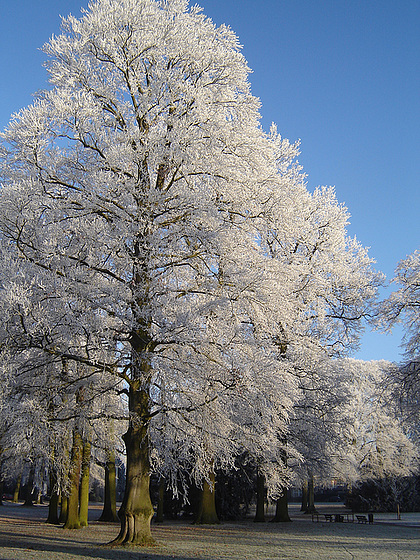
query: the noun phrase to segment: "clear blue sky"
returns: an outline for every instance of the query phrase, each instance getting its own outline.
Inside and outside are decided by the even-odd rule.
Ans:
[[[420,0],[202,0],[197,2],[217,24],[226,23],[237,33],[244,47],[243,51],[253,72],[251,78],[252,90],[262,101],[262,122],[265,129],[274,121],[282,135],[292,140],[301,139],[301,162],[308,176],[309,190],[319,185],[335,185],[338,199],[346,204],[352,216],[349,233],[358,237],[377,261],[377,268],[391,278],[397,262],[420,246],[420,192]],[[42,66],[44,56],[38,49],[54,34],[60,33],[60,15],[80,15],[80,7],[87,7],[87,0],[0,0],[0,129],[6,127],[10,114],[31,103],[31,93],[46,86],[46,73]],[[366,333],[358,358],[398,360],[401,331],[390,336]]]

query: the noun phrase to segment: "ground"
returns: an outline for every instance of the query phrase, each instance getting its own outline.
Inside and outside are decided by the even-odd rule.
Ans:
[[[281,524],[265,523],[256,525],[251,521],[228,523],[216,526],[195,526],[188,522],[169,522],[153,526],[153,534],[159,545],[154,548],[108,548],[101,545],[112,540],[118,533],[118,525],[101,523],[95,520],[101,515],[99,506],[90,508],[90,526],[80,530],[65,530],[61,527],[47,525],[44,521],[47,515],[47,506],[36,506],[29,508],[6,502],[0,509],[0,560],[188,560],[192,559],[213,560],[318,560],[418,560],[420,556],[420,514],[402,514],[401,520],[397,520],[395,514],[375,515],[374,525],[351,523],[313,523],[310,516],[301,515],[297,507],[291,507],[293,523]],[[322,507],[329,510],[340,507],[334,504]]]

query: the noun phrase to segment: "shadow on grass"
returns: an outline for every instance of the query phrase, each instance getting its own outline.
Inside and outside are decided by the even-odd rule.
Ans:
[[[4,560],[1,555],[1,548],[8,548],[16,551],[16,559],[24,559],[29,552],[35,553],[39,552],[41,558],[49,558],[48,552],[53,556],[60,554],[69,555],[72,559],[83,558],[90,558],[99,560],[174,560],[174,554],[166,551],[164,546],[159,544],[153,548],[153,553],[146,547],[111,547],[95,543],[83,542],[73,542],[68,538],[51,538],[50,543],[47,536],[39,537],[30,532],[17,535],[12,535],[8,532],[0,531],[0,560]],[[179,560],[190,560],[190,558],[179,556],[175,556]]]

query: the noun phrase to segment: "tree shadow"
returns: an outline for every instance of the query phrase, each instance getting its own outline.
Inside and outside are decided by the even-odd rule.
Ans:
[[[72,558],[77,559],[77,557],[86,558],[91,558],[97,560],[175,560],[191,560],[183,556],[176,556],[172,553],[165,551],[163,545],[159,545],[153,548],[153,552],[149,552],[149,548],[135,547],[109,547],[105,545],[100,545],[96,543],[82,542],[71,542],[69,538],[55,538],[49,542],[46,536],[39,537],[30,532],[17,535],[12,535],[8,532],[0,531],[0,548],[7,548],[16,550],[16,560],[24,559],[29,552],[51,553],[51,557],[57,554],[65,554]],[[1,557],[1,551],[0,550],[0,560],[6,560]]]

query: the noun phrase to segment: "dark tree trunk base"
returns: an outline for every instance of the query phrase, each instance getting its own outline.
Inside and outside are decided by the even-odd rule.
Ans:
[[[196,519],[194,520],[194,524],[221,524],[216,511],[215,496],[215,476],[212,472],[209,477],[212,484],[212,489],[206,479],[203,483],[203,488],[201,492],[199,510]]]
[[[120,520],[116,514],[114,515],[112,511],[108,512],[107,510],[107,512],[103,512],[99,518],[98,521],[102,522],[111,523],[118,523],[121,521]]]
[[[48,524],[59,525],[60,521],[58,513],[59,497],[56,493],[52,493],[54,494],[51,494],[49,506],[48,511],[48,516],[46,522]]]
[[[257,493],[256,508],[256,512],[253,521],[256,523],[263,523],[266,521],[265,514],[265,500],[266,496],[265,481],[265,477],[259,473],[257,476]]]
[[[279,522],[283,523],[292,521],[289,515],[288,508],[288,500],[287,489],[285,488],[282,495],[276,500],[276,512],[274,517],[270,522]]]

